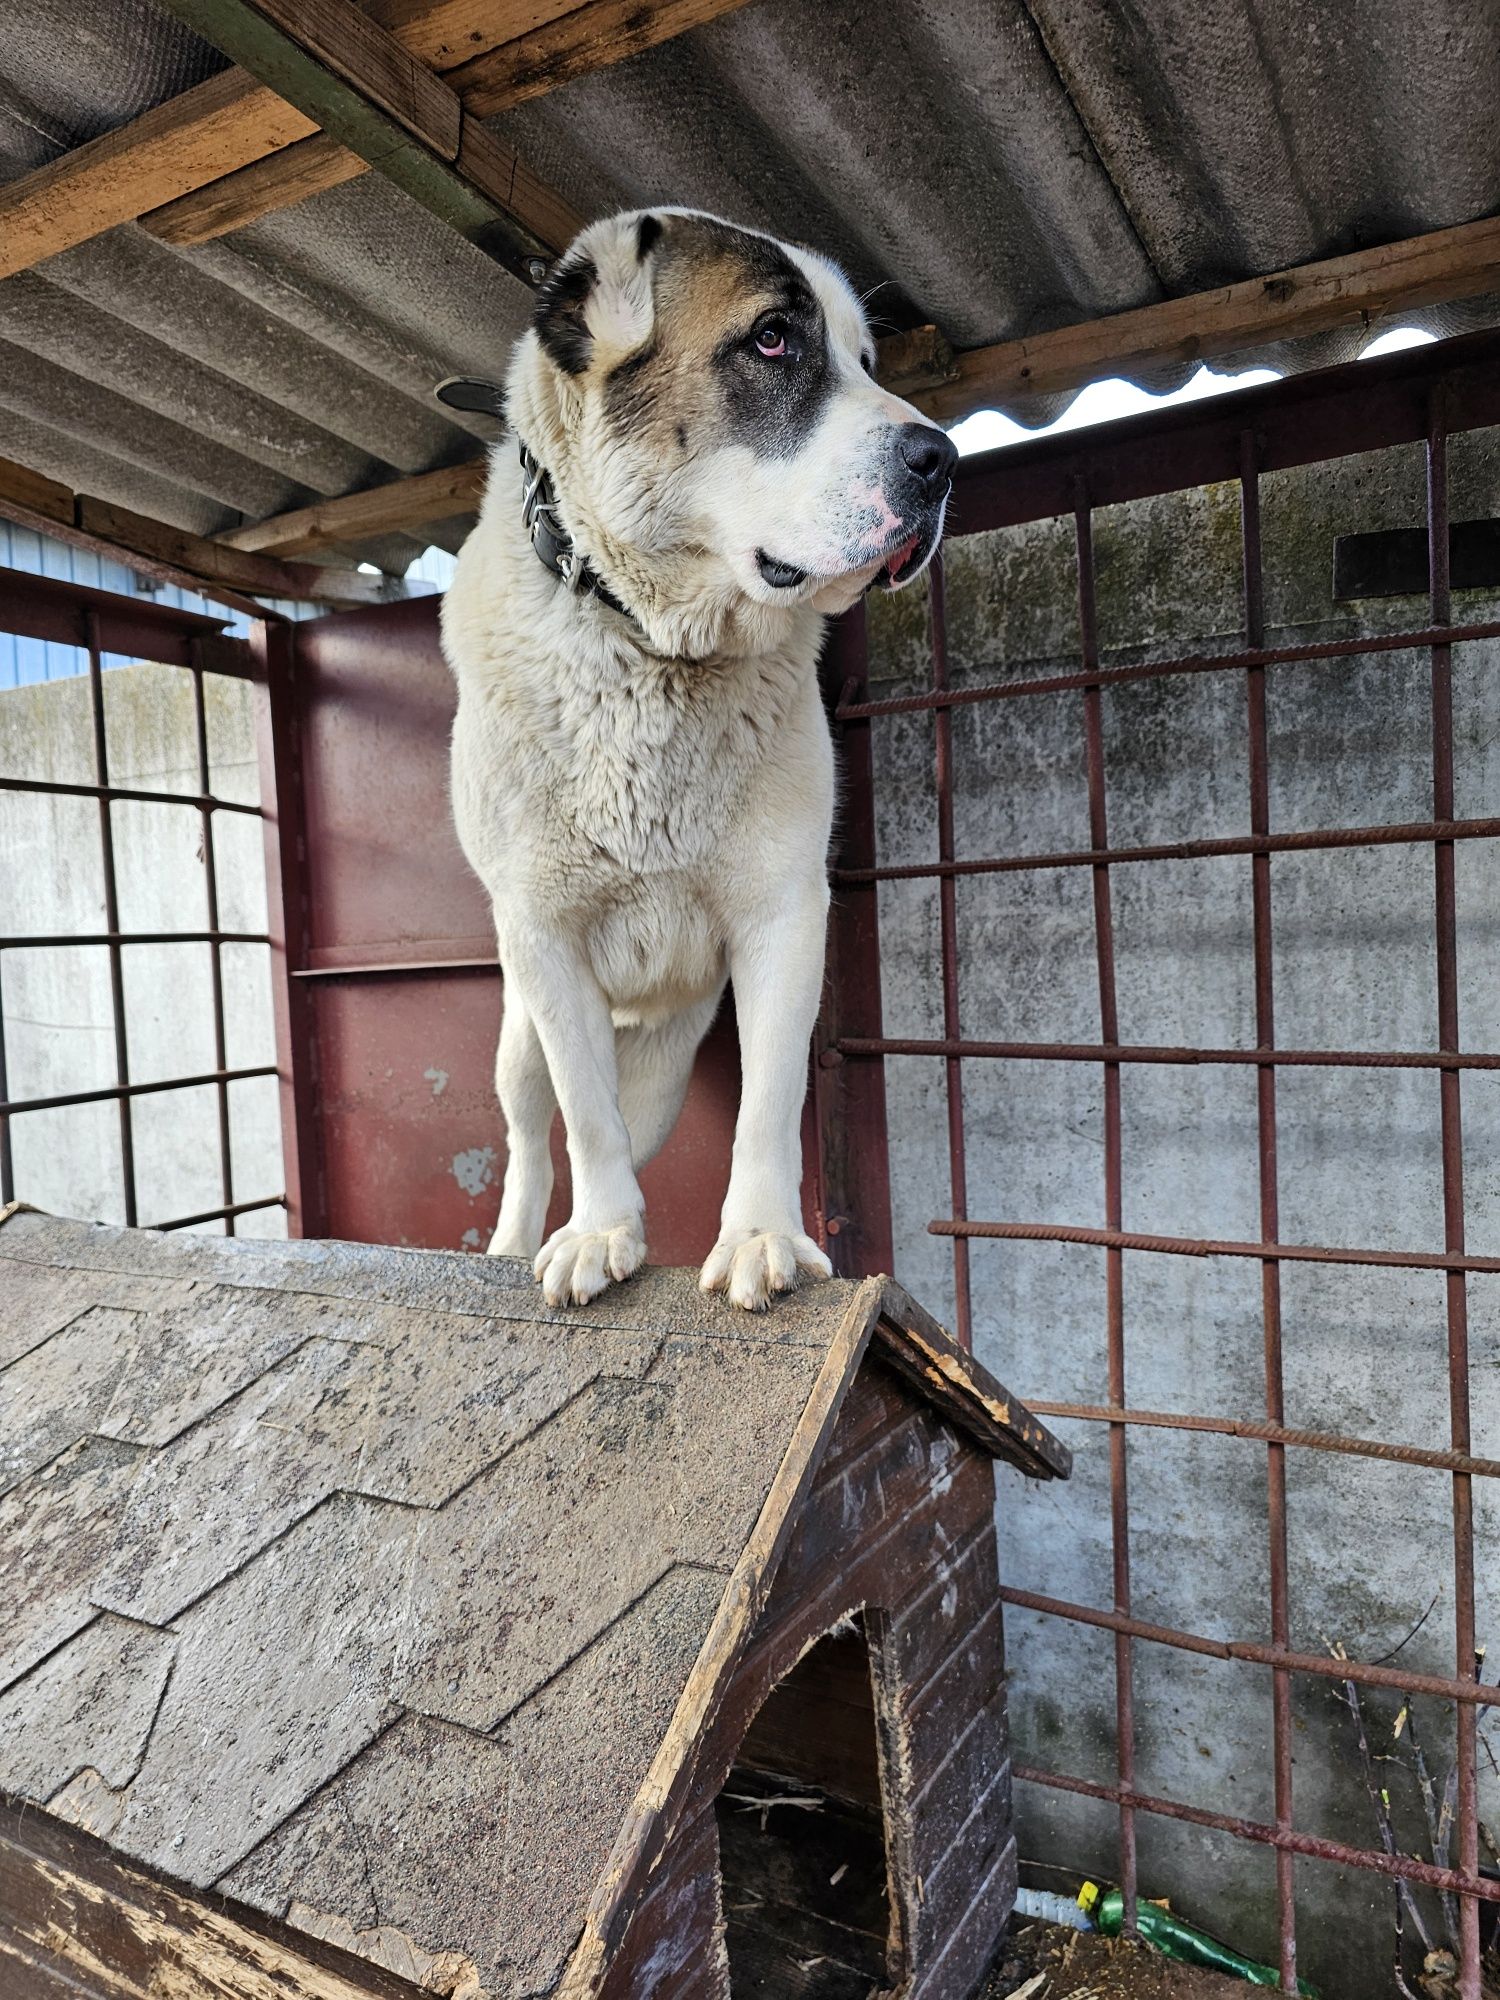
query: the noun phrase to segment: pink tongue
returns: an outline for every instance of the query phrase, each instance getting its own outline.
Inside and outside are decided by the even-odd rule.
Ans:
[[[887,572],[893,578],[897,576],[911,556],[917,545],[918,537],[914,534],[902,545],[888,561]]]

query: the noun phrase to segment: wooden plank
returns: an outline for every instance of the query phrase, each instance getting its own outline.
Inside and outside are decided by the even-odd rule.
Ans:
[[[0,510],[8,500],[18,509],[43,520],[61,524],[71,524],[73,520],[73,495],[67,487],[13,461],[0,458]]]
[[[477,128],[467,135],[463,108],[449,87],[411,59],[396,39],[348,0],[268,0],[260,7],[247,0],[162,0],[168,11],[302,111],[312,125],[357,154],[433,215],[523,277],[537,278],[549,255],[575,235],[580,220],[560,197],[523,172],[513,151]]]
[[[257,0],[256,12],[275,24],[319,65],[341,79],[444,159],[457,159],[463,121],[461,103],[436,75],[383,27],[345,0],[264,0]]]
[[[218,537],[223,546],[249,552],[273,552],[283,556],[298,555],[475,511],[483,498],[488,461],[481,458],[306,506]]]
[[[347,604],[377,603],[405,594],[404,588],[380,576],[352,570],[283,561],[230,548],[87,495],[75,494],[62,484],[8,460],[0,459],[0,516],[22,526],[122,558],[146,574],[196,590],[206,590],[221,602],[262,617],[264,608],[252,600],[258,596]]]
[[[39,2000],[55,1993],[73,2000],[141,2000],[146,1993],[212,1993],[219,2000],[283,2000],[292,1993],[304,2000],[421,2000],[416,1985],[276,1920],[186,1893],[124,1863],[48,1815],[0,1799],[0,1991]],[[5,1984],[5,1964],[17,1965],[15,1986]]]
[[[949,1421],[994,1456],[1005,1458],[1033,1478],[1069,1477],[1072,1456],[1039,1420],[980,1364],[896,1282],[889,1279],[877,1335],[885,1360],[919,1386],[925,1399],[937,1407]]]
[[[141,226],[161,241],[184,248],[207,242],[246,226],[260,217],[361,176],[369,171],[366,162],[320,132],[140,216]]]
[[[0,189],[0,278],[127,221],[151,214],[153,232],[171,243],[195,243],[368,170],[368,162],[319,131],[319,121],[237,66]],[[396,79],[403,73],[430,108],[435,87],[414,78],[410,65],[450,69],[513,33],[530,33],[570,10],[562,0],[437,0],[383,0],[368,16],[352,6],[350,35],[365,49],[383,34],[382,87],[398,102]],[[539,222],[546,224],[556,201],[507,149],[499,149],[508,166],[514,162],[517,203],[535,205]],[[343,48],[330,11],[320,9],[321,33]],[[306,11],[299,6],[286,11],[300,21]],[[263,162],[262,174],[238,177]],[[453,152],[463,150],[461,128]],[[199,190],[216,190],[199,202]]]
[[[446,73],[469,114],[483,118],[613,64],[744,5],[746,0],[667,0],[657,5],[600,0],[506,0],[501,6],[482,0],[379,0],[368,17],[391,32],[406,50],[439,73]],[[320,133],[184,195],[141,219],[162,240],[183,246],[205,242],[365,173],[366,161]]]
[[[614,65],[746,5],[746,0],[589,0],[564,16],[475,57],[449,73],[449,80],[473,115],[485,118]]]
[[[945,423],[1022,396],[1061,393],[1098,379],[1167,363],[1188,363],[1348,326],[1367,326],[1396,312],[1480,295],[1500,286],[1500,218],[1488,218],[1072,326],[960,353],[925,381],[909,376],[907,390],[925,411]]]
[[[596,1993],[605,1968],[627,1929],[641,1883],[660,1860],[685,1799],[703,1736],[720,1705],[737,1662],[765,1606],[782,1555],[878,1316],[885,1280],[867,1280],[854,1291],[749,1539],[746,1543],[672,1719],[589,1904],[581,1937],[557,1990],[559,2000],[584,2000]]]
[[[350,604],[386,602],[394,592],[388,579],[355,571],[280,561],[239,551],[91,496],[75,496],[75,526],[95,542],[167,565],[197,579],[225,585],[249,595]]]
[[[300,139],[316,129],[314,121],[240,70],[229,70],[150,110],[131,123],[91,141],[0,189],[0,277],[8,276]]]
[[[142,217],[142,225],[162,241],[189,246],[211,240],[370,171],[364,160],[321,132],[208,184]],[[375,0],[368,10],[369,18],[390,32],[407,52],[439,74],[496,46],[578,10],[578,0],[435,0]]]

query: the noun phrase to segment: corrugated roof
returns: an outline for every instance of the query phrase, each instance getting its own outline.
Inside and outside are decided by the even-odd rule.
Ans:
[[[492,121],[532,167],[586,214],[658,199],[704,206],[832,251],[893,325],[936,322],[958,346],[985,344],[1488,215],[1500,208],[1498,0],[1368,0],[1358,9],[1310,8],[1296,0],[920,0],[896,9],[843,0],[760,0],[733,14]],[[323,497],[471,456],[486,422],[439,411],[429,390],[442,374],[497,371],[530,306],[526,289],[372,173],[197,249],[171,248],[130,224],[0,283],[0,452],[85,491],[207,535]],[[90,0],[84,20],[57,0],[33,0],[0,46],[0,182],[18,176],[201,80],[223,61],[146,0]],[[1266,351],[1270,365],[1292,369],[1347,357],[1365,336],[1353,329]],[[1442,333],[1500,320],[1500,299],[1401,315]],[[419,542],[392,535],[360,552],[399,570]],[[1025,421],[1044,421],[1066,397],[1011,409]],[[423,530],[420,539],[457,545],[461,522]],[[1170,388],[1191,371],[1177,366],[1139,379]]]

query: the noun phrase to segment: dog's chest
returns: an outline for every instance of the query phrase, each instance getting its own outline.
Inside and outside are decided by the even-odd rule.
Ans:
[[[650,671],[560,702],[550,761],[553,805],[592,852],[634,875],[656,875],[708,862],[740,823],[745,796],[783,723],[795,682],[784,663],[735,661],[719,667],[656,665]]]

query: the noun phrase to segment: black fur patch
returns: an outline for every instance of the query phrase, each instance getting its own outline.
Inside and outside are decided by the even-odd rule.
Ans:
[[[637,257],[643,263],[663,234],[663,226],[659,218],[648,213],[639,220],[637,235]]]
[[[621,430],[643,426],[651,417],[657,406],[661,384],[652,378],[652,368],[659,355],[655,339],[620,363],[609,373],[604,386],[605,409],[614,423]]]
[[[785,358],[768,359],[755,352],[752,324],[723,339],[714,355],[715,366],[722,382],[730,433],[764,459],[793,456],[817,422],[835,386],[822,311],[802,275],[775,245],[751,242],[755,245],[745,261],[764,290],[755,324],[771,313],[787,322],[789,355]]]
[[[584,308],[597,280],[597,271],[591,259],[585,258],[555,267],[538,291],[533,321],[543,347],[551,360],[564,372],[575,376],[586,371],[592,356],[592,341],[584,321]]]

